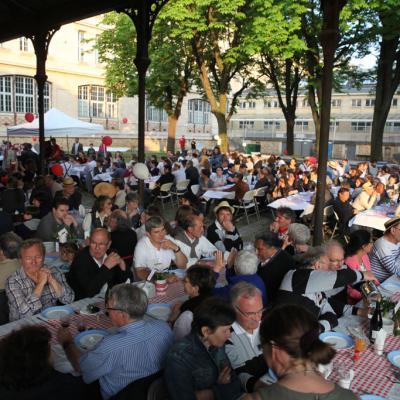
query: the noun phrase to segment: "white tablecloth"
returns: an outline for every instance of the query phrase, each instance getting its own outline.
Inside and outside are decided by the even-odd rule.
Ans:
[[[211,199],[234,199],[235,197],[235,191],[229,192],[209,190],[205,192],[202,197],[207,201]]]
[[[94,181],[102,181],[111,182],[112,180],[112,178],[111,173],[107,172],[106,173],[98,174],[95,176],[93,178]]]
[[[373,228],[381,231],[385,231],[384,223],[394,216],[395,206],[386,206],[376,206],[371,209],[363,211],[354,216],[349,222],[349,227],[356,225]]]
[[[75,165],[71,166],[67,172],[68,175],[71,176],[76,176],[80,177],[87,167],[87,164],[78,164],[80,165]]]
[[[312,197],[315,194],[312,192],[300,192],[300,193],[283,198],[278,199],[268,204],[268,206],[276,209],[280,207],[288,207],[293,210],[298,211],[306,209],[309,205]]]

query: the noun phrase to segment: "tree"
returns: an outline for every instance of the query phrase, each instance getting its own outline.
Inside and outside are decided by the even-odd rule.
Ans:
[[[152,62],[149,68],[146,88],[147,96],[151,104],[166,111],[168,118],[168,133],[167,150],[175,151],[176,124],[181,114],[182,103],[191,85],[191,79],[194,62],[190,46],[184,45],[180,41],[175,39],[171,33],[174,27],[172,23],[161,23],[160,20],[156,20],[153,30],[149,51]],[[106,86],[119,96],[134,96],[137,92],[137,73],[133,63],[136,51],[135,45],[136,39],[135,28],[130,18],[126,14],[110,13],[105,16],[102,22],[111,27],[99,36],[96,46],[99,52],[100,61],[106,63]]]
[[[297,98],[301,82],[304,77],[304,54],[306,47],[304,42],[301,37],[301,16],[306,10],[301,1],[294,2],[290,0],[281,0],[275,2],[274,7],[275,11],[274,16],[274,21],[270,18],[266,20],[269,25],[274,24],[275,34],[270,35],[271,28],[264,30],[266,37],[259,36],[260,44],[260,60],[258,64],[262,74],[266,76],[269,81],[272,85],[276,93],[280,107],[285,117],[286,123],[287,150],[288,154],[293,154],[294,150],[294,130],[296,114]],[[280,34],[276,34],[279,29]]]
[[[184,41],[188,41],[191,45],[197,68],[197,73],[204,95],[210,104],[211,111],[216,117],[222,152],[228,150],[227,124],[236,110],[238,98],[245,90],[257,82],[257,78],[252,74],[254,62],[252,57],[255,51],[254,43],[257,32],[258,21],[254,1],[248,0],[175,0],[168,4],[161,16],[166,21],[172,21],[178,25],[178,29],[174,30],[173,35]]]
[[[380,37],[378,62],[377,63],[376,90],[375,101],[371,133],[371,159],[382,160],[382,155],[383,135],[387,118],[392,102],[393,97],[400,83],[400,3],[396,0],[377,0],[372,2],[372,6],[376,11],[379,22],[378,33]]]

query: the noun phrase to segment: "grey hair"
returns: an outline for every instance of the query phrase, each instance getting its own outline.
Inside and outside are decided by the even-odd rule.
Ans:
[[[151,233],[151,230],[155,228],[158,228],[165,225],[165,223],[163,219],[161,217],[157,216],[152,216],[154,217],[150,217],[145,223],[145,228],[146,232]]]
[[[333,239],[330,240],[323,244],[323,246],[322,246],[326,254],[327,253],[328,253],[330,249],[334,247],[338,247],[342,249],[344,251],[343,245],[338,241]]]
[[[253,252],[246,250],[241,250],[237,255],[235,259],[234,264],[235,271],[237,275],[251,275],[256,274],[259,261],[257,255]]]
[[[7,232],[0,236],[0,249],[3,253],[6,258],[11,259],[16,259],[18,256],[18,252],[20,247],[22,243],[22,239],[17,235],[13,232]]]
[[[140,288],[136,286],[129,284],[124,283],[113,286],[108,295],[108,300],[112,299],[114,304],[113,303],[113,308],[120,309],[118,310],[124,311],[128,314],[130,318],[135,319],[141,319],[145,315],[148,305],[148,299],[145,292]]]
[[[302,268],[306,268],[313,265],[318,261],[320,260],[320,258],[326,254],[325,249],[321,246],[317,246],[315,247],[309,247],[308,251],[305,253],[300,254],[294,258],[296,259],[296,260]]]
[[[293,223],[289,225],[288,231],[288,235],[292,241],[296,244],[308,244],[309,240],[310,240],[311,236],[310,230],[306,225],[298,223]]]
[[[43,258],[45,255],[45,247],[41,239],[33,238],[32,239],[28,239],[22,242],[19,248],[18,253],[18,258],[21,258],[21,253],[25,250],[32,247],[36,246],[40,248]]]
[[[258,296],[262,297],[262,294],[260,290],[255,286],[247,282],[242,281],[233,286],[230,291],[230,299],[231,303],[233,306],[237,303],[239,299],[243,297],[246,298],[252,298],[256,296]]]

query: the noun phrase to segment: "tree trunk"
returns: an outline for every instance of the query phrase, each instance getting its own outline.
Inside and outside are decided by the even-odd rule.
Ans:
[[[286,131],[287,139],[286,143],[287,153],[289,155],[293,155],[294,153],[294,136],[295,116],[293,112],[293,115],[287,115],[286,118],[286,123],[287,127]]]
[[[396,64],[396,69],[392,70],[396,59],[396,55],[399,42],[399,35],[393,38],[387,39],[383,37],[380,46],[380,50],[377,73],[377,78],[375,102],[371,132],[371,160],[382,160],[382,150],[384,130],[388,114],[390,109],[393,96],[399,84],[400,66]]]
[[[227,124],[226,120],[225,115],[224,113],[216,112],[214,114],[217,120],[218,128],[218,133],[220,140],[220,148],[222,153],[226,153],[228,151],[229,147],[227,131]]]
[[[175,152],[176,133],[177,119],[174,115],[168,115],[168,130],[167,147],[167,151]]]

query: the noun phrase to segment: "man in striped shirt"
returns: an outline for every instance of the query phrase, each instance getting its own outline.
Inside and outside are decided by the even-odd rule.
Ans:
[[[371,268],[377,279],[381,282],[385,280],[394,274],[400,276],[400,217],[396,217],[386,221],[385,226],[386,230],[383,236],[375,242],[370,254]]]
[[[142,320],[148,305],[147,296],[142,290],[129,284],[120,284],[115,286],[110,290],[106,309],[112,322],[118,329],[117,333],[107,336],[93,349],[81,355],[73,340],[68,328],[59,328],[58,338],[65,351],[67,356],[74,368],[82,373],[83,380],[87,383],[99,381],[101,394],[104,399],[108,399],[119,392],[129,384],[137,380],[154,374],[163,369],[167,353],[173,342],[173,335],[167,323],[159,320]]]

